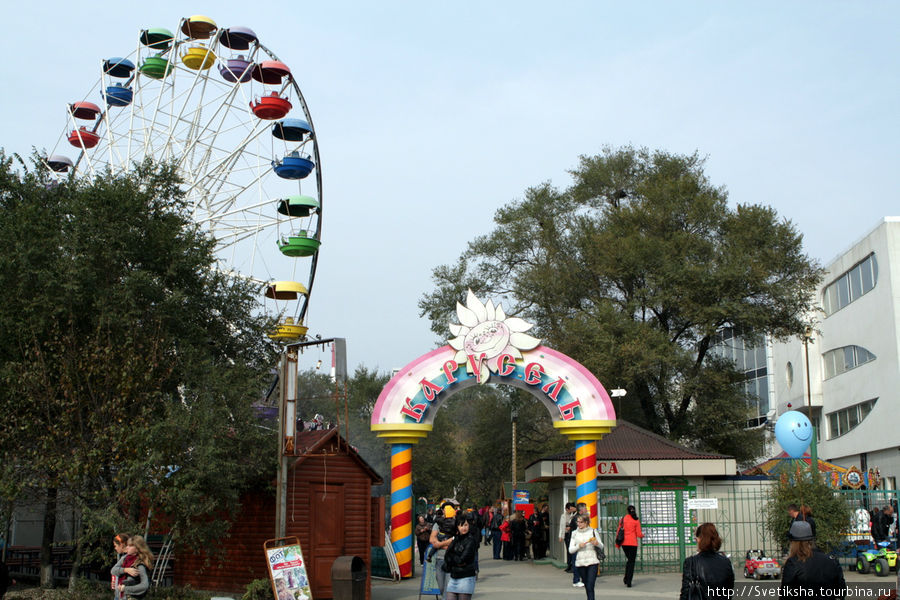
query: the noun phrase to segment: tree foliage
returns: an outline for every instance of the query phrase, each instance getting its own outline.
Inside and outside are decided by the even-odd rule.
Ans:
[[[787,508],[791,504],[810,507],[816,526],[816,545],[826,553],[837,549],[844,543],[845,538],[842,534],[846,532],[851,521],[852,508],[845,498],[828,485],[818,474],[814,476],[809,473],[809,467],[799,461],[791,461],[780,473],[777,483],[770,488],[768,503],[765,507],[765,525],[772,537],[784,548],[789,544],[788,533],[792,521]]]
[[[51,183],[37,161],[34,170],[0,153],[0,383],[0,451],[4,468],[3,492],[13,494],[59,489],[76,510],[81,524],[77,546],[107,545],[114,530],[143,531],[148,509],[161,527],[186,544],[198,544],[224,532],[224,519],[194,519],[197,514],[215,515],[235,509],[239,492],[271,462],[273,442],[256,426],[251,404],[263,388],[275,355],[264,333],[271,324],[256,313],[258,290],[250,283],[215,270],[213,244],[191,221],[173,168],[148,162],[125,174],[102,173],[90,181],[72,179],[60,184]]]
[[[812,309],[812,293],[822,271],[802,250],[802,236],[770,207],[747,204],[730,208],[724,188],[714,186],[705,175],[703,158],[627,147],[580,159],[570,187],[561,191],[547,183],[526,190],[524,198],[500,208],[494,216],[495,230],[470,242],[457,263],[434,268],[435,290],[423,296],[418,305],[440,335],[466,290],[503,301],[508,313],[529,319],[545,342],[578,360],[610,386],[628,389],[622,416],[661,435],[749,461],[759,451],[762,432],[745,429],[749,412],[739,373],[711,353],[718,336],[730,327],[743,335],[769,334],[779,339],[802,333]]]

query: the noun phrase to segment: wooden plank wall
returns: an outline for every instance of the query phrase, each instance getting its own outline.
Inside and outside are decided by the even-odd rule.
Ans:
[[[243,592],[247,584],[256,579],[269,578],[263,545],[266,540],[275,537],[275,495],[257,492],[245,495],[242,501],[242,510],[232,524],[230,537],[224,541],[225,553],[224,565],[212,559],[207,565],[208,555],[205,551],[194,553],[176,551],[175,568],[175,581],[178,586],[190,585],[193,589],[213,591]]]
[[[312,546],[311,528],[315,526],[309,518],[311,484],[343,487],[343,534],[338,555],[358,556],[366,563],[366,573],[370,573],[371,546],[383,544],[383,510],[375,515],[372,510],[385,505],[371,499],[372,482],[368,474],[354,458],[338,450],[335,445],[324,455],[309,456],[293,469],[288,484],[287,524],[286,535],[298,537],[307,564],[316,551]],[[207,553],[176,554],[175,585],[190,585],[193,589],[229,592],[242,592],[251,580],[269,577],[262,544],[275,536],[275,499],[273,491],[258,491],[245,496],[242,510],[232,526],[231,535],[225,542],[226,559],[224,565],[206,564]],[[330,570],[320,569],[319,575],[309,573],[314,599],[331,598]],[[371,599],[371,578],[368,574],[366,584],[366,600]]]

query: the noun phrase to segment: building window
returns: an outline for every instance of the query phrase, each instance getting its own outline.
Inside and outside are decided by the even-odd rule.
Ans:
[[[874,253],[868,256],[863,260],[826,287],[823,292],[823,305],[826,316],[829,316],[860,297],[875,287],[878,272],[876,259]]]
[[[833,439],[846,434],[862,422],[871,411],[877,399],[874,399],[837,411],[828,414],[829,430],[829,434],[828,439]]]
[[[745,377],[744,389],[751,397],[751,407],[755,412],[755,418],[751,418],[747,427],[754,427],[766,422],[766,416],[770,407],[767,368],[766,340],[763,335],[741,337],[733,328],[725,328],[715,339],[710,351],[714,355],[730,360],[734,363],[736,369],[743,372]]]
[[[834,377],[868,362],[875,360],[876,356],[861,346],[850,345],[828,351],[823,354],[825,377],[827,379]]]

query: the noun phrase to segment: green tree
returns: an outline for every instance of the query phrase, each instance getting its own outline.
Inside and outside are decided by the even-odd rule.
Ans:
[[[726,190],[709,183],[702,158],[627,147],[580,159],[570,187],[562,191],[546,183],[526,190],[524,198],[497,210],[494,231],[471,241],[456,264],[439,266],[432,273],[437,288],[420,299],[419,307],[440,335],[454,314],[455,303],[471,288],[479,296],[502,299],[508,314],[517,314],[535,323],[534,334],[582,363],[611,387],[625,387],[629,392],[621,416],[655,432],[703,449],[730,454],[745,462],[759,453],[762,431],[746,430],[749,409],[739,373],[712,353],[718,337],[729,328],[743,335],[769,334],[779,339],[802,333],[813,308],[812,293],[822,273],[802,249],[802,236],[771,208],[759,205],[728,206]]]
[[[275,356],[265,334],[270,322],[256,313],[258,290],[251,284],[215,270],[214,243],[191,222],[173,167],[146,163],[125,174],[102,174],[90,181],[71,179],[58,185],[51,182],[37,160],[35,170],[0,153],[0,383],[0,450],[5,467],[0,476],[20,478],[18,482],[3,481],[0,490],[11,495],[26,489],[47,498],[42,583],[50,586],[49,553],[57,502],[69,503],[78,516],[73,581],[83,552],[106,547],[114,530],[142,531],[152,516],[154,529],[168,531],[181,543],[196,546],[224,533],[226,520],[214,518],[236,509],[239,492],[268,470],[275,441],[257,425],[250,405],[262,391]]]
[[[818,475],[814,476],[809,473],[809,467],[797,461],[787,461],[787,465],[780,474],[777,483],[770,488],[768,502],[764,510],[766,527],[775,540],[784,548],[789,544],[788,533],[792,521],[787,509],[790,504],[809,507],[816,524],[816,545],[826,553],[839,548],[844,543],[844,534],[851,520],[852,508],[844,497],[826,484]]]

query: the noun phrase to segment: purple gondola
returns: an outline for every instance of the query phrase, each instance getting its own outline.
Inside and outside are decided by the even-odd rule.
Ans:
[[[258,41],[258,37],[252,29],[245,27],[238,26],[223,30],[219,40],[222,45],[233,50],[245,50],[249,49],[250,45]]]
[[[242,56],[235,58],[228,59],[219,69],[220,73],[225,80],[233,83],[238,82],[243,83],[250,80],[252,71],[253,63]]]

